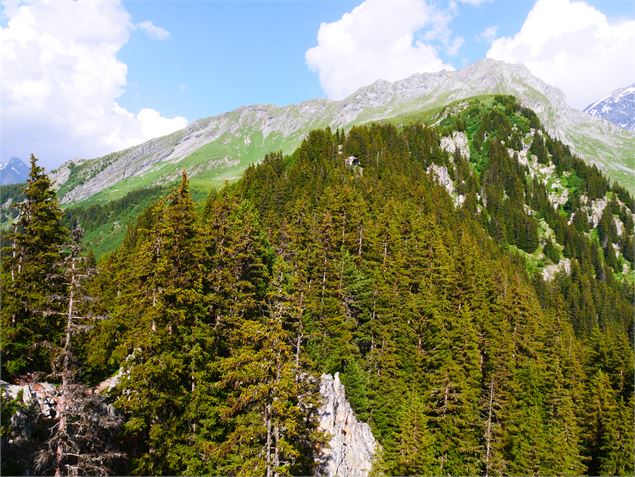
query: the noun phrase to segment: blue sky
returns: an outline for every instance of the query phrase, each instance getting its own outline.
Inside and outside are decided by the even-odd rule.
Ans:
[[[133,36],[118,55],[128,66],[128,88],[120,102],[128,108],[137,109],[150,102],[165,115],[182,115],[192,119],[227,111],[243,104],[268,103],[283,105],[317,97],[325,97],[317,75],[307,67],[304,55],[316,42],[316,36],[321,23],[336,21],[360,3],[356,1],[215,1],[167,2],[125,1],[125,6],[134,19],[148,19],[172,33],[167,40],[159,42],[140,34]],[[442,59],[458,68],[484,57],[489,43],[475,38],[489,25],[499,25],[499,33],[513,34],[519,29],[533,3],[529,0],[503,0],[478,6],[462,5],[452,25],[467,38],[457,57],[440,52]],[[609,3],[615,9],[626,2]]]
[[[141,34],[134,35],[118,55],[128,66],[128,89],[121,99],[121,104],[133,111],[150,103],[166,116],[181,115],[191,120],[231,110],[243,104],[268,103],[283,105],[325,95],[320,86],[318,76],[307,67],[304,53],[315,44],[320,23],[335,21],[358,5],[360,1],[188,1],[182,2],[160,1],[125,1],[124,5],[134,19],[147,19],[171,32],[171,37],[160,43]],[[465,38],[458,55],[452,56],[441,50],[440,58],[457,68],[484,57],[490,44],[478,37],[487,26],[498,25],[497,35],[512,35],[519,30],[534,2],[530,0],[503,0],[487,2],[477,6],[467,4],[461,5],[450,26]],[[633,17],[634,2],[628,0],[610,1],[588,1],[610,17]]]
[[[14,155],[25,157],[38,150],[48,168],[75,157],[93,157],[171,132],[196,119],[228,111],[244,104],[265,103],[284,105],[318,97],[338,99],[379,78],[394,80],[419,72],[458,68],[487,56],[511,62],[522,62],[539,77],[563,90],[572,106],[579,108],[635,80],[635,3],[631,0],[399,0],[246,1],[82,0],[1,0],[0,59],[2,63],[0,161]]]

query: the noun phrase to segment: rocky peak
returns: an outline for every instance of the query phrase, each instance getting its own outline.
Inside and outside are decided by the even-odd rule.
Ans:
[[[596,117],[605,119],[627,130],[635,131],[635,84],[614,91],[611,95],[591,104],[584,109],[584,112]]]
[[[20,159],[16,157],[13,157],[8,161],[0,163],[0,185],[13,184],[26,182],[30,168]]]

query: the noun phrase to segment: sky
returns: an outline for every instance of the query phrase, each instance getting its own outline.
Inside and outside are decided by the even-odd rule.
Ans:
[[[571,106],[580,109],[622,87],[635,83],[635,1],[629,0],[261,0],[208,1],[130,0],[1,0],[0,11],[0,162],[14,156],[26,159],[34,152],[49,170],[70,159],[97,157],[182,128],[192,121],[228,111],[245,104],[265,103],[284,105],[315,98],[341,99],[380,78],[393,81],[421,72],[458,69],[486,57],[525,64],[536,76],[564,91]]]

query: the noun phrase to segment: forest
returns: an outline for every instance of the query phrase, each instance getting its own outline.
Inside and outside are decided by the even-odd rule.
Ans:
[[[633,475],[634,452],[633,197],[544,131],[535,114],[511,97],[498,96],[466,102],[459,111],[448,111],[436,125],[374,123],[346,130],[313,130],[293,154],[272,153],[246,171],[242,179],[210,194],[201,204],[192,199],[186,170],[177,185],[138,217],[115,252],[98,259],[79,245],[84,227],[102,222],[100,211],[63,214],[50,181],[34,157],[14,226],[2,236],[2,379],[10,382],[39,381],[53,383],[60,397],[54,417],[34,417],[31,439],[20,439],[14,414],[30,415],[21,399],[2,398],[2,470],[4,474],[268,475],[311,475],[318,471],[316,457],[329,440],[317,427],[320,374],[339,372],[356,417],[368,423],[380,446],[371,475]],[[554,205],[550,189],[538,172],[543,166],[567,188],[566,199]],[[441,148],[442,140],[457,132],[467,137],[469,156]],[[101,398],[91,389],[115,374],[117,385]],[[451,177],[453,192],[440,183],[434,171],[443,169]],[[595,225],[589,204],[606,201]],[[556,272],[547,278],[541,271],[550,264]]]

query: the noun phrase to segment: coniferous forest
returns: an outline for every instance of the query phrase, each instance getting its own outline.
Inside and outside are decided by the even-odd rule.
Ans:
[[[511,97],[498,96],[469,102],[450,110],[432,127],[417,123],[364,125],[347,130],[313,130],[293,154],[272,153],[235,183],[210,192],[203,204],[192,200],[186,170],[171,191],[139,216],[116,251],[97,260],[78,243],[88,222],[97,220],[88,213],[64,216],[50,182],[34,157],[15,225],[4,233],[2,255],[2,380],[13,382],[36,381],[52,383],[60,394],[54,417],[32,416],[21,400],[2,397],[2,472],[6,474],[273,475],[311,475],[318,471],[315,458],[329,440],[317,427],[320,374],[339,372],[356,417],[368,423],[381,448],[373,464],[372,475],[630,475],[634,474],[633,227],[634,202],[628,193],[543,130],[535,114]],[[566,200],[555,202],[539,171],[544,167],[568,189]],[[457,134],[467,137],[469,155],[441,148],[442,138]],[[117,384],[101,398],[92,389],[114,375]],[[30,438],[21,440],[18,416],[33,423]],[[598,199],[607,203],[595,219],[587,205]],[[434,172],[444,170],[452,186],[444,186]],[[554,265],[550,275],[538,263]]]

